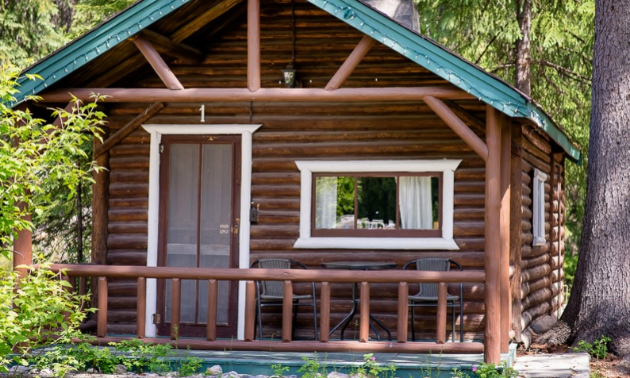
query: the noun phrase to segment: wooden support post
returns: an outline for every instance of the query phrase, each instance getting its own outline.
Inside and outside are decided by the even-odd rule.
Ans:
[[[105,265],[107,257],[108,222],[109,198],[109,183],[110,179],[109,160],[109,153],[105,152],[97,158],[94,158],[97,165],[106,169],[98,171],[94,171],[93,176],[94,182],[93,186],[92,207],[92,232],[91,236],[92,250],[91,263],[98,265]],[[96,280],[92,280],[92,304],[98,303],[99,295],[98,288],[96,284]],[[98,137],[94,135],[93,142],[93,151],[97,150],[101,143]],[[106,127],[101,127],[102,133],[101,138],[105,139],[109,134],[109,129]]]
[[[510,264],[514,270],[511,281],[512,311],[512,315],[511,320],[514,333],[514,337],[517,342],[521,342],[521,331],[522,289],[521,263],[522,257],[522,231],[521,227],[511,227],[510,236]],[[522,137],[521,124],[516,124],[512,129],[511,181],[510,200],[511,211],[510,216],[512,225],[520,225],[522,220],[522,189],[523,185],[522,180]]]
[[[248,0],[247,29],[247,41],[248,45],[247,66],[247,77],[248,89],[253,92],[259,90],[261,87],[260,64],[260,0]]]
[[[106,277],[98,277],[98,289],[99,293],[98,304],[97,329],[97,337],[105,337],[107,333],[107,322],[108,300],[108,281]]]
[[[83,277],[79,277],[79,295],[81,295],[82,296],[87,294],[87,277],[81,276]]]
[[[351,74],[370,50],[376,41],[369,36],[365,35],[346,60],[324,88],[327,90],[334,90],[339,88]]]
[[[14,239],[13,250],[13,270],[17,272],[21,277],[25,277],[28,273],[26,268],[16,268],[19,266],[24,265],[28,266],[32,265],[32,231],[25,229],[16,232],[18,233]],[[27,210],[27,204],[22,202],[18,204],[20,211]],[[23,219],[30,222],[32,219],[31,214],[23,215]]]
[[[501,123],[501,185],[500,192],[501,198],[500,221],[500,231],[501,249],[500,270],[501,320],[501,353],[507,353],[509,349],[511,321],[511,308],[510,275],[510,204],[511,196],[510,198],[511,138],[511,128],[510,119],[502,113],[500,117]]]
[[[103,141],[104,142],[94,149],[93,155],[95,159],[104,153],[109,151],[113,147],[120,142],[145,122],[160,112],[165,107],[165,103],[158,102],[150,105],[146,110],[120,129],[113,135]]]
[[[361,282],[360,287],[360,317],[359,338],[359,342],[367,342],[369,338],[369,323],[370,305],[369,306],[370,299],[370,284],[367,282]]]
[[[208,281],[208,296],[207,319],[207,333],[206,338],[208,341],[212,341],[216,340],[216,327],[217,319],[218,297],[218,284],[216,279],[212,279]]]
[[[284,281],[283,292],[283,308],[282,315],[283,313],[282,323],[282,342],[290,342],[292,339],[292,333],[293,297],[293,290],[292,281],[288,280]]]
[[[253,341],[254,339],[255,322],[256,312],[256,285],[254,281],[246,281],[246,292],[245,315],[245,324],[244,341]]]
[[[331,297],[331,287],[329,282],[321,282],[320,307],[320,336],[319,338],[320,342],[329,342],[330,322],[330,315],[331,305],[330,301]]]
[[[488,159],[488,148],[484,142],[445,104],[440,100],[431,96],[426,96],[423,100],[461,139],[486,162]]]
[[[137,282],[137,338],[142,340],[145,336],[146,308],[146,277],[138,277]]]
[[[407,341],[408,327],[409,312],[408,295],[408,286],[407,282],[400,282],[398,290],[398,318],[397,335],[397,339],[399,343],[404,343]]]
[[[178,278],[173,278],[172,281],[171,308],[171,317],[170,336],[171,340],[175,340],[179,338],[180,317],[181,313],[181,280]]]
[[[446,301],[447,295],[447,284],[441,281],[438,285],[438,298],[436,330],[436,344],[444,344],[446,340],[446,331],[447,305]],[[452,331],[455,332],[454,328]]]
[[[486,105],[486,141],[488,152],[488,157],[486,161],[485,184],[485,257],[484,261],[486,277],[485,286],[485,309],[484,358],[486,363],[498,364],[500,360],[501,324],[500,291],[500,276],[501,242],[500,233],[496,231],[500,229],[501,188],[501,130],[500,113],[493,107]]]
[[[165,85],[168,88],[172,90],[181,90],[185,88],[182,85],[164,61],[160,55],[148,41],[142,37],[138,37],[132,40],[142,54],[153,68]]]

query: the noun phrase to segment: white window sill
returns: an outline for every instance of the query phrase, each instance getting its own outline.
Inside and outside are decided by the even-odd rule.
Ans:
[[[459,250],[458,246],[453,239],[435,238],[371,238],[349,237],[309,237],[307,238],[301,237],[294,243],[294,248],[313,249],[381,249],[393,250],[397,249],[410,250]]]
[[[532,246],[542,246],[546,245],[546,240],[547,239],[543,238],[534,237],[532,244]]]

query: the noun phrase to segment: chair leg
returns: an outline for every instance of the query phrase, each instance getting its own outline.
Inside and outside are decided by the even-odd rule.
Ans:
[[[313,311],[314,331],[314,338],[317,342],[319,340],[318,327],[317,310],[316,301],[314,301],[313,304]]]
[[[298,302],[294,302],[293,306],[292,307],[293,314],[292,327],[292,336],[291,334],[292,340],[295,340],[295,326],[297,318],[297,314],[299,309],[299,305]]]
[[[456,327],[455,320],[455,302],[453,302],[452,305],[452,342],[455,342],[455,334],[456,330],[455,325]]]
[[[412,328],[411,326],[412,332],[412,341],[416,341],[415,334],[415,315],[414,317],[415,311],[415,307],[411,306],[413,307],[410,307],[411,311],[411,322]]]
[[[261,340],[263,339],[262,320],[262,313],[261,308],[262,306],[259,299],[257,302],[257,318],[259,335],[259,339]]]

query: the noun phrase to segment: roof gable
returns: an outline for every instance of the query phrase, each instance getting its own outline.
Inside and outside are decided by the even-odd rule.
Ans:
[[[431,40],[405,27],[378,11],[356,0],[306,0],[385,45],[414,62],[511,117],[527,118],[539,127],[564,149],[571,159],[581,162],[581,153],[571,142],[564,132],[556,126],[547,114],[528,97],[506,83]],[[24,101],[26,95],[37,94],[117,45],[122,41],[170,14],[190,0],[144,0],[138,2],[73,42],[27,69],[26,73],[39,74],[44,81],[20,80],[22,94],[18,97],[18,101]]]

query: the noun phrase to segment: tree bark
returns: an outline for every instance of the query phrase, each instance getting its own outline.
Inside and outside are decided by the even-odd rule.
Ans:
[[[630,122],[630,30],[630,2],[623,0],[597,0],[596,5],[593,84],[592,91],[592,113],[590,135],[586,207],[581,247],[575,280],[568,305],[561,319],[572,329],[570,339],[574,344],[581,340],[591,341],[605,335],[612,339],[610,346],[613,352],[622,356],[630,356],[630,276],[626,273],[630,267],[630,177],[630,136],[628,129]],[[558,335],[548,334],[543,339],[550,339]]]
[[[522,92],[527,95],[531,95],[531,71],[530,67],[531,61],[530,51],[531,11],[532,5],[530,0],[518,0],[517,18],[521,33],[521,38],[517,40],[516,45],[516,87]]]

